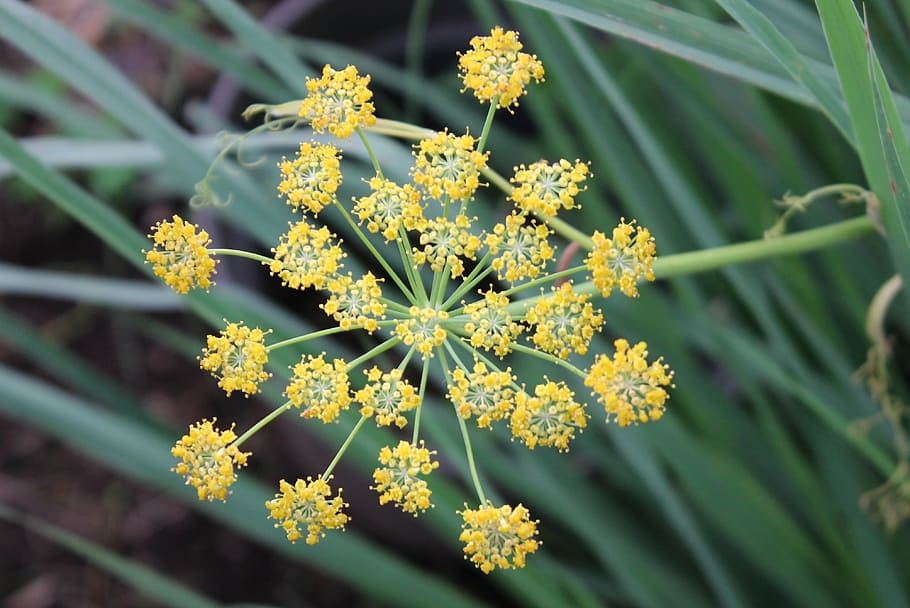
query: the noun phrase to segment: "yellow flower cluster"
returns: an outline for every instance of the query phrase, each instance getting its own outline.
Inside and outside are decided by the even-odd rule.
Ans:
[[[407,420],[402,413],[416,409],[421,403],[416,389],[406,380],[402,378],[402,370],[397,369],[384,373],[376,366],[364,372],[369,383],[355,393],[355,400],[362,405],[360,412],[362,416],[373,417],[378,426],[389,426],[394,424],[399,428],[406,426]]]
[[[332,472],[366,422],[403,429],[413,417],[412,438],[382,448],[372,484],[381,504],[391,503],[416,516],[432,506],[428,477],[439,465],[419,437],[426,394],[442,381],[462,435],[479,506],[460,510],[465,557],[484,572],[524,566],[526,557],[538,549],[537,523],[523,506],[495,505],[486,498],[473,458],[466,419],[485,429],[508,424],[513,438],[530,449],[549,448],[564,452],[589,423],[585,404],[577,401],[569,382],[541,374],[532,382],[515,377],[522,357],[532,357],[582,379],[605,409],[607,421],[626,426],[659,419],[664,413],[673,374],[661,359],[648,363],[647,344],[615,340],[615,355],[596,354],[586,371],[576,366],[604,325],[604,314],[591,302],[594,295],[608,296],[615,289],[635,298],[639,280],[653,280],[654,240],[647,229],[622,219],[610,237],[596,230],[590,240],[555,215],[575,208],[591,172],[583,160],[540,161],[515,167],[510,183],[488,168],[487,138],[496,109],[516,107],[529,82],[543,79],[543,69],[536,57],[522,52],[517,33],[494,28],[489,36],[476,37],[459,61],[465,88],[491,107],[479,139],[445,130],[426,135],[414,145],[409,184],[386,178],[365,131],[376,122],[369,83],[352,65],[338,71],[326,64],[320,78],[310,79],[298,112],[318,131],[345,138],[357,131],[375,171],[352,204],[341,204],[342,150],[333,145],[302,142],[293,158],[281,160],[278,193],[303,219],[293,222],[271,250],[273,257],[230,249],[211,249],[207,233],[175,216],[152,227],[153,250],[145,254],[157,275],[179,292],[210,285],[215,266],[212,254],[244,256],[266,265],[288,288],[323,290],[322,308],[331,326],[265,346],[266,331],[228,322],[219,336],[210,336],[199,361],[225,391],[254,394],[269,376],[265,369],[269,351],[362,329],[371,347],[351,360],[302,353],[283,394],[288,399],[238,438],[203,419],[171,451],[180,460],[175,468],[204,500],[224,499],[249,454],[238,451],[241,443],[292,407],[306,418],[335,424],[355,401],[361,415],[321,476],[280,482],[278,494],[266,503],[269,514],[292,542],[304,537],[309,545],[348,522],[343,499],[329,486]],[[484,227],[475,215],[473,198],[485,174],[511,201],[500,222]],[[591,249],[583,264],[568,268],[569,254],[556,263],[555,232]],[[381,121],[382,132],[412,137],[419,129],[392,121]],[[326,221],[341,217],[352,249],[333,233]],[[358,269],[369,254],[378,264],[353,274],[344,270],[346,257]],[[349,374],[360,367],[367,380],[363,387],[353,391]],[[588,274],[588,285],[572,281]],[[398,356],[398,364],[377,360]]]
[[[498,26],[493,28],[489,36],[475,36],[470,42],[471,50],[459,55],[459,66],[465,90],[473,90],[476,98],[483,103],[496,100],[497,107],[511,110],[511,106],[517,106],[519,98],[526,93],[525,89],[532,79],[539,83],[544,78],[544,68],[536,56],[520,52],[523,47],[518,38],[517,32],[504,30]]]
[[[342,182],[342,175],[340,171],[340,155],[336,146],[305,142],[301,144],[293,161],[283,158],[279,166],[282,178],[278,186],[279,194],[287,199],[287,203],[296,211],[301,208],[316,215],[326,206],[333,202],[338,188]]]
[[[269,517],[279,521],[274,525],[283,529],[289,541],[294,542],[303,537],[302,526],[306,532],[306,543],[310,545],[318,543],[320,539],[325,537],[325,530],[343,529],[349,518],[342,510],[349,505],[341,499],[341,491],[333,497],[328,481],[319,478],[314,480],[309,476],[306,481],[298,478],[293,486],[282,478],[279,484],[279,491],[273,499],[266,502],[266,506],[269,511]]]
[[[319,134],[327,130],[340,139],[348,138],[358,128],[375,124],[374,107],[371,101],[373,93],[369,88],[370,76],[360,76],[356,67],[350,65],[341,70],[335,70],[329,65],[325,65],[320,79],[307,79],[306,84],[308,95],[302,102],[299,112],[300,116],[309,120],[313,130]]]
[[[566,282],[553,289],[551,295],[540,298],[534,306],[528,309],[526,317],[528,323],[534,326],[534,333],[531,338],[534,344],[543,351],[551,353],[562,359],[566,359],[574,352],[582,355],[586,354],[590,341],[603,324],[603,315],[595,310],[589,300],[590,296],[574,291],[572,282]]]
[[[592,392],[603,405],[607,415],[606,422],[614,421],[623,427],[660,419],[665,412],[665,403],[669,396],[665,387],[672,387],[673,373],[661,358],[649,364],[646,342],[639,342],[631,348],[626,339],[618,339],[614,341],[615,353],[612,359],[604,354],[598,355],[588,372],[585,384],[592,388]]]
[[[516,405],[510,420],[513,437],[520,439],[530,450],[538,446],[552,446],[561,451],[568,451],[570,441],[574,438],[576,429],[580,430],[586,428],[587,418],[584,406],[574,401],[574,394],[564,382],[553,382],[548,380],[544,383],[536,386],[532,397],[522,391],[516,395]]]
[[[328,281],[327,289],[330,294],[326,302],[319,306],[337,322],[342,329],[349,330],[355,327],[360,327],[371,333],[377,329],[379,320],[384,319],[386,306],[382,301],[382,290],[377,279],[370,271],[355,281],[351,275],[340,275]]]
[[[655,242],[648,229],[635,225],[634,220],[627,224],[624,219],[613,230],[611,240],[599,231],[595,231],[592,237],[594,247],[584,262],[592,276],[592,280],[604,298],[609,296],[613,288],[618,287],[627,297],[638,297],[637,282],[643,279],[650,281],[655,279],[652,267],[655,256]]]
[[[538,521],[530,519],[529,511],[520,504],[514,508],[508,505],[497,507],[489,502],[475,510],[466,508],[461,513],[463,521],[460,539],[464,544],[465,557],[487,574],[498,568],[503,569],[524,568],[527,555],[536,552],[540,544],[536,539]]]
[[[172,470],[185,478],[186,484],[196,488],[199,500],[226,500],[230,487],[237,479],[234,467],[246,466],[250,452],[242,452],[232,444],[237,438],[232,427],[222,432],[213,426],[217,419],[201,421],[189,427],[188,434],[182,437],[171,450],[172,455],[180,461]]]
[[[556,163],[551,164],[544,159],[528,166],[522,165],[514,169],[514,175],[510,180],[515,186],[510,197],[524,213],[538,213],[548,216],[555,216],[560,208],[569,209],[576,207],[575,197],[587,187],[582,185],[590,173],[587,163],[577,160],[573,163],[562,158]]]
[[[464,328],[468,334],[471,345],[476,348],[483,348],[487,350],[493,350],[501,359],[512,351],[511,345],[522,332],[522,326],[513,321],[508,309],[509,301],[508,297],[492,289],[482,293],[483,299],[466,305],[463,312],[469,316],[471,320],[465,323]]]
[[[448,335],[447,331],[441,324],[449,318],[448,312],[429,307],[422,308],[414,306],[409,309],[409,317],[396,325],[393,333],[398,336],[405,345],[412,346],[425,357],[432,357],[434,348],[442,345]]]
[[[366,222],[367,229],[372,233],[380,232],[387,242],[399,239],[401,227],[407,230],[417,230],[424,220],[420,192],[410,184],[400,186],[392,181],[377,176],[369,179],[369,185],[372,191],[370,195],[355,200],[354,212],[362,222]]]
[[[322,289],[328,280],[338,273],[343,266],[342,259],[346,256],[339,243],[334,242],[335,235],[325,226],[316,228],[304,220],[290,225],[290,230],[280,237],[278,246],[272,249],[274,260],[270,265],[270,270],[273,275],[277,273],[282,280],[282,285],[297,289],[305,289],[311,287]]]
[[[431,492],[425,480],[419,477],[428,475],[440,465],[431,458],[436,452],[425,448],[423,442],[416,446],[406,441],[401,441],[395,448],[383,447],[379,454],[379,461],[382,466],[376,469],[373,474],[374,485],[370,488],[379,493],[379,501],[381,505],[392,502],[404,512],[411,513],[415,516],[433,506],[430,500]]]
[[[287,387],[285,394],[292,405],[298,408],[304,408],[300,415],[306,418],[316,418],[325,423],[336,422],[341,411],[347,409],[352,401],[347,367],[343,359],[334,359],[331,363],[323,359],[325,352],[317,356],[305,355],[292,369],[294,375]]]
[[[258,392],[260,384],[269,378],[270,374],[264,371],[264,366],[269,358],[264,341],[266,332],[258,328],[251,328],[239,323],[230,323],[225,320],[226,326],[219,336],[207,335],[207,345],[203,348],[202,355],[199,359],[201,368],[211,373],[218,381],[218,386],[224,390],[229,397],[233,391],[241,391],[247,396]]]
[[[144,252],[146,256],[146,262],[152,264],[153,272],[177,293],[184,294],[196,287],[207,289],[213,284],[211,278],[215,271],[216,262],[209,253],[207,248],[211,242],[208,233],[194,224],[185,221],[175,214],[172,222],[164,221],[157,222],[148,236],[154,243],[153,249]]]
[[[415,183],[423,187],[432,198],[439,199],[445,195],[451,200],[470,199],[480,185],[480,171],[486,167],[488,153],[482,153],[476,149],[477,140],[468,134],[459,136],[443,131],[431,137],[420,140],[414,149],[415,165],[412,176]]]
[[[514,377],[508,367],[505,371],[490,371],[484,362],[477,361],[470,373],[458,368],[454,369],[449,384],[448,397],[453,403],[459,416],[465,419],[475,418],[479,428],[490,428],[493,421],[501,420],[507,416],[513,407],[514,392],[510,385],[514,382]]]

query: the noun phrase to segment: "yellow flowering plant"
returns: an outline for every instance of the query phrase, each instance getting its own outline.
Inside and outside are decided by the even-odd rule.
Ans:
[[[380,450],[372,487],[380,502],[417,516],[433,506],[432,491],[437,452],[425,446],[421,425],[431,368],[436,365],[458,426],[476,499],[461,510],[463,555],[482,572],[522,567],[539,546],[538,522],[524,505],[498,504],[486,496],[471,446],[469,423],[481,430],[501,427],[526,449],[569,451],[573,440],[593,422],[627,427],[659,420],[667,410],[675,373],[643,340],[615,337],[612,352],[590,352],[593,338],[609,329],[609,315],[600,307],[613,293],[636,299],[643,283],[695,268],[706,269],[717,263],[698,253],[657,261],[655,236],[634,219],[617,218],[615,225],[584,233],[561,216],[576,208],[595,170],[581,159],[538,160],[517,166],[508,180],[491,169],[487,140],[497,110],[513,112],[531,85],[544,80],[544,68],[536,56],[524,52],[517,33],[497,27],[487,36],[476,36],[457,60],[464,88],[490,108],[479,131],[437,131],[376,117],[369,78],[350,65],[340,70],[326,64],[320,77],[306,81],[307,98],[275,106],[253,106],[247,115],[265,110],[268,124],[295,125],[302,120],[317,133],[329,132],[337,143],[301,142],[294,157],[279,162],[277,194],[296,214],[285,233],[277,236],[270,255],[213,247],[206,232],[178,217],[153,225],[146,257],[154,272],[178,293],[214,285],[216,256],[233,255],[260,262],[289,289],[323,291],[322,309],[334,326],[269,344],[269,331],[230,319],[219,336],[209,336],[199,362],[227,393],[255,394],[267,379],[268,353],[345,332],[365,332],[376,344],[349,361],[327,352],[301,355],[284,390],[285,401],[240,436],[214,428],[214,420],[195,423],[172,450],[179,463],[174,469],[206,500],[224,500],[250,454],[239,448],[280,414],[293,410],[315,423],[334,424],[344,411],[356,406],[361,416],[322,474],[281,482],[265,512],[292,542],[318,543],[329,530],[342,530],[349,519],[341,492],[330,487],[334,469],[365,424],[410,430],[407,437]],[[343,179],[343,140],[356,135],[366,150],[375,173],[365,181],[370,193],[345,202],[337,196]],[[414,141],[410,183],[397,183],[387,177],[369,139],[372,131]],[[352,246],[367,251],[376,265],[360,275],[345,269],[351,249],[320,217],[328,207],[335,209],[356,239]],[[511,207],[503,219],[488,226],[477,218],[475,193],[493,185]],[[535,357],[552,369],[544,377],[523,377],[512,357]],[[588,250],[581,265],[570,266],[556,255],[565,241]],[[742,258],[768,256],[776,244],[759,251],[747,243]],[[374,361],[385,353],[398,359],[397,367],[383,367]],[[595,406],[570,386],[570,380],[590,390]]]

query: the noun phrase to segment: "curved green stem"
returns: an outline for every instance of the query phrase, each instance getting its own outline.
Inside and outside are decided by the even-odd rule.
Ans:
[[[269,352],[288,346],[309,341],[321,337],[353,330],[362,329],[362,326],[357,325],[344,330],[339,326],[317,331],[287,339],[273,344],[266,347],[266,351]],[[381,321],[376,324],[380,327],[387,327],[398,323],[398,320],[389,320],[387,321]]]
[[[497,95],[491,100],[489,109],[484,122],[477,147],[477,152],[483,152],[490,132],[494,116],[498,106],[499,100],[499,96]]]
[[[355,130],[362,142],[372,163],[377,176],[381,178],[384,176],[378,159],[362,128],[358,126]]]
[[[410,241],[406,230],[403,225],[399,225],[399,234],[400,238],[396,240],[402,261],[412,292],[421,296],[421,301],[424,305],[428,303],[428,299],[426,291],[421,279],[417,265],[412,254]]]
[[[813,190],[801,196],[786,194],[779,203],[787,207],[772,227],[765,232],[765,238],[772,238],[780,236],[784,231],[789,218],[796,213],[805,211],[815,200],[840,193],[842,201],[862,201],[870,192],[860,186],[852,184],[831,184]]]
[[[360,365],[367,361],[392,348],[402,341],[400,338],[396,336],[388,339],[368,351],[362,355],[354,359],[346,365],[346,370],[349,372],[356,368]]]
[[[329,465],[321,476],[322,481],[327,481],[332,472],[358,433],[369,416],[361,416],[360,420],[355,425]]]
[[[239,437],[231,444],[235,447],[238,447],[282,413],[292,407],[291,401],[287,401],[262,418]]]
[[[571,268],[548,274],[545,276],[511,288],[502,292],[502,295],[510,296],[530,288],[549,283],[564,277],[568,277],[574,274],[587,270],[587,266],[583,264]]]
[[[417,445],[419,434],[421,417],[421,413],[423,409],[430,362],[429,357],[424,357],[418,393],[419,404],[415,413],[414,428],[412,436],[412,444]]]
[[[587,377],[586,373],[565,360],[548,353],[513,342],[509,345],[513,351],[520,352],[537,357],[560,367],[578,376],[583,379]]]
[[[441,306],[441,310],[447,310],[466,294],[493,270],[488,264],[492,254],[487,253],[474,268],[465,280]]]
[[[269,257],[254,253],[241,250],[225,248],[212,248],[207,251],[212,255],[222,255],[238,257],[259,261],[260,263],[271,265],[274,261],[274,259]]]

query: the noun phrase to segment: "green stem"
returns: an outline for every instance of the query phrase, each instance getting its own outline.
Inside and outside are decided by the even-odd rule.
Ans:
[[[477,147],[477,152],[483,152],[487,140],[490,132],[493,120],[499,101],[499,96],[497,95],[491,100],[489,109],[488,110]]]
[[[264,264],[271,265],[274,261],[274,259],[254,253],[241,250],[225,248],[213,248],[208,250],[208,252],[213,255],[224,255],[244,258],[259,261]]]
[[[842,195],[842,200],[863,200],[869,193],[865,188],[852,184],[833,184],[815,189],[801,196],[786,194],[781,203],[787,207],[772,227],[765,232],[766,239],[780,236],[784,231],[789,218],[798,212],[805,211],[812,203],[821,198],[836,194]]]
[[[400,238],[396,240],[404,268],[413,293],[420,294],[422,304],[428,304],[428,299],[427,294],[419,273],[419,270],[411,252],[411,244],[406,230],[403,225],[399,225],[399,234]]]
[[[493,254],[487,253],[475,267],[464,281],[443,304],[441,309],[446,310],[455,303],[488,275],[492,271],[492,267],[487,265]]]
[[[320,478],[324,481],[328,481],[329,477],[336,466],[353,441],[356,436],[369,416],[361,416],[360,420],[355,425],[329,465]]]
[[[261,419],[232,443],[233,447],[238,447],[246,441],[270,422],[284,412],[291,408],[292,404],[290,400],[281,405]]]
[[[513,351],[522,352],[542,359],[569,371],[583,379],[587,377],[587,374],[567,361],[548,353],[513,342],[509,345]]]
[[[383,177],[383,173],[379,161],[372,148],[362,128],[358,126],[355,130],[362,142],[370,158],[377,176],[381,178]]]
[[[412,436],[412,444],[416,446],[419,436],[421,413],[423,409],[424,399],[428,377],[428,373],[430,365],[429,361],[430,361],[429,357],[424,357],[418,393],[419,404],[415,413],[414,428]]]
[[[385,270],[388,275],[396,284],[408,300],[416,304],[416,300],[411,292],[404,284],[400,278],[374,246],[340,202],[336,199],[334,203],[362,242]]]
[[[487,500],[482,488],[479,478],[474,460],[473,452],[466,425],[463,418],[456,411],[455,414],[458,421],[462,436],[468,462],[470,474],[481,505],[485,505]],[[439,347],[438,354],[447,383],[450,377],[448,365],[445,352]]]
[[[346,330],[339,326],[313,332],[292,338],[287,339],[273,344],[266,347],[266,351],[269,352],[288,346],[304,342],[321,337],[358,329],[362,329],[362,326],[353,326]],[[378,327],[384,327],[391,326],[398,323],[397,319],[396,320],[382,321],[378,322]]]
[[[394,347],[401,342],[400,338],[396,336],[388,339],[347,364],[346,369],[349,372],[356,368],[363,363]]]
[[[587,266],[583,264],[568,269],[552,273],[545,276],[511,288],[502,292],[502,295],[510,296],[516,293],[566,277],[587,270]]]

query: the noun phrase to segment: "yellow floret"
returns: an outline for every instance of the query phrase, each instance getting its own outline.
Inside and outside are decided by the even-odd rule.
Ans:
[[[491,423],[506,417],[512,409],[514,400],[514,392],[511,387],[514,377],[508,367],[505,371],[489,370],[485,363],[476,360],[472,371],[467,373],[460,368],[453,370],[449,384],[448,398],[452,401],[459,416],[465,419],[474,417],[479,428],[491,428]]]
[[[535,552],[541,544],[536,540],[538,520],[531,520],[528,510],[520,504],[514,508],[508,505],[496,507],[489,501],[475,510],[466,508],[460,512],[463,519],[462,530],[459,539],[464,545],[465,558],[469,560],[487,575],[497,568],[504,569],[523,568],[526,564],[526,556]]]
[[[643,279],[650,281],[656,280],[652,268],[656,250],[654,240],[647,228],[635,225],[635,221],[626,224],[624,217],[612,232],[612,239],[608,239],[602,232],[595,231],[592,237],[594,247],[584,261],[592,277],[592,281],[606,299],[614,288],[619,288],[627,297],[638,297],[637,282]]]
[[[519,98],[526,93],[526,87],[532,79],[539,83],[544,78],[544,68],[536,56],[521,52],[523,46],[518,39],[518,32],[506,31],[497,26],[492,29],[489,36],[475,36],[470,42],[472,49],[459,55],[459,67],[464,85],[462,92],[469,89],[473,91],[476,98],[483,103],[498,99],[497,107],[511,110],[512,106],[517,106]]]
[[[279,194],[287,199],[287,203],[296,211],[301,208],[314,214],[318,214],[326,206],[333,202],[337,191],[342,181],[342,175],[340,171],[340,154],[335,146],[304,142],[300,144],[297,154],[293,160],[282,159],[278,166],[283,177],[278,186]]]
[[[379,282],[371,272],[367,273],[356,281],[349,275],[339,276],[328,281],[327,289],[330,293],[328,300],[319,306],[338,323],[340,327],[345,330],[360,327],[371,333],[377,329],[379,320],[385,317],[386,305],[381,301],[382,291]]]
[[[334,240],[335,235],[325,226],[317,228],[304,221],[293,224],[288,232],[280,237],[278,246],[272,249],[274,260],[270,265],[270,273],[279,275],[283,285],[296,289],[305,289],[311,287],[322,289],[328,280],[335,277],[343,266],[341,261],[346,255],[341,248]]]
[[[312,545],[325,537],[325,530],[343,529],[349,518],[342,510],[349,505],[341,499],[341,489],[334,498],[329,483],[321,478],[314,480],[309,476],[306,481],[299,479],[292,485],[282,479],[279,484],[279,491],[274,498],[265,503],[269,511],[269,517],[278,521],[275,526],[284,530],[289,541],[294,542],[304,536],[301,527],[305,528],[307,544]]]
[[[396,369],[384,374],[378,367],[374,367],[363,372],[367,375],[368,382],[364,387],[356,392],[355,398],[362,406],[360,410],[361,415],[373,417],[378,426],[389,426],[394,423],[399,429],[407,425],[407,420],[402,413],[418,408],[420,404],[420,398],[416,389],[406,380],[402,378],[402,369]]]
[[[300,415],[306,418],[316,418],[325,423],[335,422],[342,410],[347,410],[352,400],[349,379],[345,362],[341,359],[334,359],[331,363],[323,359],[325,352],[317,356],[304,355],[299,363],[292,368],[294,374],[285,392],[288,399],[294,407],[304,408]]]
[[[494,351],[501,359],[511,352],[511,344],[521,334],[522,326],[512,320],[512,317],[507,308],[509,301],[508,297],[491,289],[482,293],[483,299],[464,306],[464,313],[472,319],[464,325],[464,329],[470,335],[469,340],[472,346]]]
[[[370,488],[379,493],[379,502],[383,505],[392,502],[404,512],[411,513],[415,516],[434,506],[430,501],[431,492],[426,481],[419,477],[428,475],[440,465],[431,458],[437,453],[426,448],[421,440],[419,447],[401,440],[395,448],[383,447],[379,454],[379,461],[382,466],[376,469],[373,474],[374,485]]]
[[[492,233],[487,235],[486,242],[493,257],[491,265],[501,279],[513,284],[524,279],[534,279],[543,272],[548,261],[553,259],[555,250],[547,240],[552,231],[544,224],[539,224],[533,219],[527,222],[525,216],[513,213],[506,218],[505,223],[496,224]]]
[[[321,77],[317,79],[307,79],[306,84],[308,95],[302,102],[299,115],[309,120],[313,130],[319,134],[327,130],[338,138],[344,139],[353,134],[356,128],[375,124],[374,106],[371,101],[373,93],[369,88],[370,76],[359,76],[356,67],[349,65],[341,70],[336,70],[326,63],[323,69]]]
[[[222,432],[213,426],[217,419],[201,421],[189,427],[188,434],[182,437],[171,450],[172,455],[180,461],[172,470],[185,478],[186,484],[196,488],[199,500],[225,500],[230,491],[230,487],[237,479],[234,467],[246,466],[250,452],[242,452],[232,444],[237,438],[232,427]]]
[[[447,320],[449,316],[447,312],[428,307],[424,308],[413,306],[409,310],[410,318],[403,320],[396,325],[393,333],[401,338],[402,342],[409,346],[415,345],[417,351],[422,354],[425,358],[433,356],[433,348],[442,345],[448,333],[441,323]]]
[[[568,210],[576,207],[575,197],[587,188],[582,184],[590,174],[588,164],[576,159],[575,163],[562,159],[552,165],[544,159],[528,166],[522,165],[514,168],[514,176],[509,180],[516,185],[509,197],[523,213],[539,213],[548,216],[555,216],[560,208]]]
[[[570,281],[552,289],[551,295],[540,298],[534,306],[528,309],[526,316],[527,322],[534,327],[534,333],[531,337],[534,344],[543,351],[551,353],[562,359],[567,359],[573,352],[584,355],[594,334],[600,330],[603,324],[603,315],[588,302],[590,296],[575,292]]]
[[[546,379],[545,383],[536,385],[533,397],[523,392],[517,393],[516,406],[511,417],[511,430],[514,437],[520,440],[530,449],[540,446],[556,447],[560,451],[568,451],[570,441],[574,438],[576,429],[580,431],[586,427],[587,419],[584,405],[576,402],[573,393],[564,382],[553,382]]]
[[[435,272],[442,272],[448,264],[451,277],[456,278],[464,274],[464,265],[463,258],[475,261],[477,252],[482,245],[480,238],[471,232],[471,221],[466,215],[457,215],[454,221],[441,217],[426,222],[420,227],[419,247],[413,247],[413,254],[415,261],[418,265],[429,264],[431,269]]]
[[[211,243],[208,233],[194,224],[185,221],[175,214],[172,222],[164,221],[157,222],[148,236],[154,243],[154,248],[145,252],[146,262],[152,264],[154,274],[160,278],[177,293],[184,294],[196,287],[207,289],[213,284],[211,278],[215,273],[216,260],[212,258],[207,248]]]
[[[480,185],[480,171],[486,167],[488,152],[481,153],[475,149],[476,140],[468,134],[457,136],[445,131],[423,140],[414,146],[415,166],[413,172],[413,181],[427,191],[432,198],[440,199],[444,194],[452,200],[470,199]]]
[[[367,228],[370,232],[382,234],[386,241],[391,241],[399,238],[400,227],[410,230],[416,230],[423,222],[423,209],[420,203],[420,192],[409,184],[400,186],[389,180],[374,176],[369,182],[372,194],[355,200],[354,212],[362,222],[366,222]]]
[[[260,384],[272,375],[264,371],[264,366],[268,360],[268,354],[264,341],[267,333],[258,328],[250,328],[242,324],[226,322],[226,326],[219,336],[207,335],[207,345],[203,348],[202,355],[199,359],[201,368],[210,372],[218,381],[218,385],[230,396],[233,391],[241,391],[247,396],[258,392]]]

